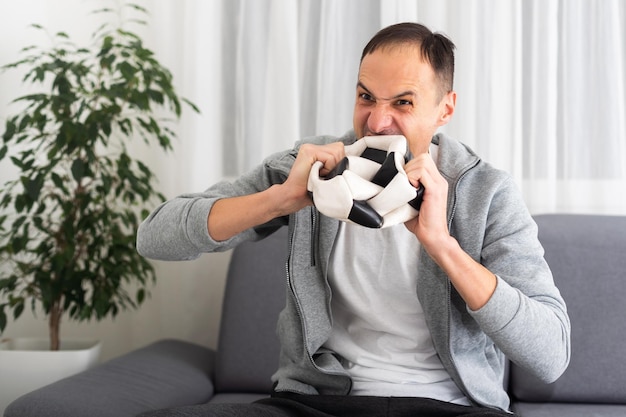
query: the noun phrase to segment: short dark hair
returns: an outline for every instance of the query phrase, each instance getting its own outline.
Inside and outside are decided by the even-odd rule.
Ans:
[[[361,63],[365,56],[383,47],[407,44],[419,45],[422,59],[426,60],[431,66],[440,82],[440,88],[442,96],[453,90],[454,70],[454,52],[455,46],[453,42],[443,34],[437,32],[433,32],[425,26],[417,23],[406,22],[392,25],[382,29],[376,33],[363,50],[361,58]]]

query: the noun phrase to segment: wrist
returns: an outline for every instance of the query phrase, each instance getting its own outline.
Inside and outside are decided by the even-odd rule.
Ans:
[[[290,186],[286,183],[271,186],[266,191],[268,194],[268,201],[273,201],[272,208],[273,217],[280,217],[291,214],[307,206],[313,204],[306,189],[302,190]]]
[[[448,233],[443,233],[436,236],[432,235],[427,239],[420,239],[421,244],[432,259],[441,267],[445,269],[446,264],[452,262],[460,256],[460,254],[464,252],[455,238]]]
[[[496,276],[475,260],[467,253],[463,249],[455,238],[449,235],[430,246],[432,253],[427,247],[426,249],[431,257],[447,275],[450,281],[472,311],[476,311],[483,307],[491,297],[495,290],[497,283]]]

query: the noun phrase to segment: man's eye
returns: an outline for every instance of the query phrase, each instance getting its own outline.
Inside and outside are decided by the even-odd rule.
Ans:
[[[401,99],[397,101],[396,104],[402,106],[408,105],[412,105],[412,102],[409,100]]]
[[[360,93],[359,96],[362,99],[366,101],[374,101],[373,97],[370,94],[366,93]]]

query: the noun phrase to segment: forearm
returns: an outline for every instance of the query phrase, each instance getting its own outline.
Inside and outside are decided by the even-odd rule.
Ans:
[[[207,220],[207,226],[210,237],[217,241],[224,241],[248,229],[267,222],[275,218],[287,215],[300,209],[309,203],[308,197],[302,194],[295,196],[284,184],[272,186],[264,191],[248,195],[221,199],[216,202],[213,206]]]
[[[469,308],[474,311],[483,307],[489,300],[495,291],[497,280],[495,275],[482,265],[474,260],[461,248],[456,240],[452,236],[448,236],[437,246],[437,250],[432,250],[430,254],[433,259],[446,273],[452,284],[464,300]]]

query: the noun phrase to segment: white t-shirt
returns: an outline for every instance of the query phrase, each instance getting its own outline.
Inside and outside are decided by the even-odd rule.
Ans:
[[[353,379],[352,395],[423,397],[460,404],[469,405],[469,402],[453,381],[443,366],[434,348],[421,305],[417,297],[417,280],[419,243],[415,236],[402,224],[382,229],[370,229],[362,226],[342,222],[331,256],[329,272],[329,281],[332,291],[332,303],[333,329],[325,347],[339,354],[346,362],[344,366]]]

